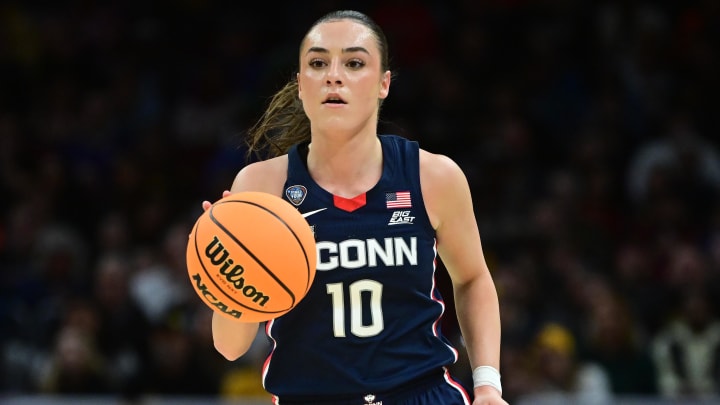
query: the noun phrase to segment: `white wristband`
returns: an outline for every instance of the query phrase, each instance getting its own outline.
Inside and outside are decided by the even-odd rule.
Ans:
[[[483,386],[488,385],[493,387],[499,391],[502,395],[502,390],[500,374],[498,370],[491,366],[479,366],[474,369],[472,373],[473,385],[475,387]]]

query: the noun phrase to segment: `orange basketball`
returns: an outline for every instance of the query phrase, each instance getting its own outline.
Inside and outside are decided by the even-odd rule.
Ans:
[[[191,284],[204,303],[219,313],[239,321],[252,322],[261,322],[281,316],[296,306],[307,293],[314,278],[316,269],[316,250],[313,232],[308,224],[295,207],[279,197],[263,192],[239,192],[223,198],[216,202],[198,218],[190,234],[187,250],[187,269]]]

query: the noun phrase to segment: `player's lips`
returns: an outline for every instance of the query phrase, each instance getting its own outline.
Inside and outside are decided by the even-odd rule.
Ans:
[[[322,103],[322,104],[326,105],[330,104],[331,105],[343,105],[348,103],[338,94],[336,93],[329,93],[325,99]]]

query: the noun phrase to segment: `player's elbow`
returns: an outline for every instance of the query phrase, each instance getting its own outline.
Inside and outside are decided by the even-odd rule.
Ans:
[[[225,341],[216,338],[214,341],[214,346],[217,351],[224,357],[228,360],[232,361],[236,360],[245,354],[249,349],[250,345],[238,344],[238,342],[231,342]]]
[[[213,343],[216,350],[228,360],[233,361],[245,354],[250,348],[254,340],[258,330],[258,323],[240,323],[214,313],[212,320],[212,329]]]

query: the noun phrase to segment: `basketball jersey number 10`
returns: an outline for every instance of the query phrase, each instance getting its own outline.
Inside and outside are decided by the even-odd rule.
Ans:
[[[364,279],[353,282],[348,285],[350,324],[351,333],[358,337],[371,337],[379,334],[384,328],[384,324],[381,301],[383,285],[375,280]],[[331,296],[333,309],[333,329],[335,337],[346,337],[345,324],[345,320],[346,312],[343,288],[345,283],[331,283],[326,285],[327,293]],[[370,294],[370,306],[369,304],[371,322],[367,325],[363,325],[363,308],[362,295],[363,291]]]

